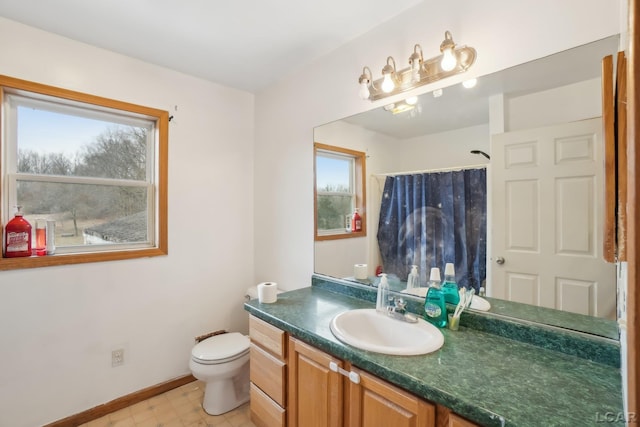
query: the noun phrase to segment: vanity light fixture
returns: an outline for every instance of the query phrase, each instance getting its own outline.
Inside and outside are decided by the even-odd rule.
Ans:
[[[450,32],[446,31],[444,40],[440,46],[441,55],[424,60],[422,48],[419,44],[414,45],[414,50],[409,59],[409,67],[397,71],[395,60],[390,55],[382,71],[382,77],[374,81],[369,67],[364,67],[363,72],[358,81],[360,86],[359,95],[364,100],[368,99],[373,101],[408,91],[416,88],[466,71],[475,62],[476,52],[474,48],[465,46],[457,46],[454,42]]]

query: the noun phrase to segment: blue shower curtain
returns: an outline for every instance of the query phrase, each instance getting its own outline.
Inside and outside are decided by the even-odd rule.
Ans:
[[[478,292],[486,276],[486,169],[467,169],[465,170],[392,176],[386,178],[382,199],[377,237],[383,264],[382,270],[405,281],[412,265],[418,265],[421,285],[425,287],[432,267],[439,267],[443,276],[445,263],[454,262],[458,285],[473,288]]]

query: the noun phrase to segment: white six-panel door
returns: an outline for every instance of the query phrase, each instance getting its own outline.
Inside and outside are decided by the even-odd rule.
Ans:
[[[615,266],[604,262],[602,256],[603,160],[602,121],[598,118],[548,127],[493,135],[491,143],[492,228],[491,275],[488,285],[489,294],[494,297],[530,304],[600,317],[616,318],[616,287]]]

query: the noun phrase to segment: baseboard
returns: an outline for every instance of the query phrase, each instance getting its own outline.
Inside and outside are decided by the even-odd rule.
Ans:
[[[124,408],[143,401],[160,394],[196,380],[191,374],[185,376],[176,378],[138,391],[121,397],[109,402],[49,424],[43,427],[75,427]]]

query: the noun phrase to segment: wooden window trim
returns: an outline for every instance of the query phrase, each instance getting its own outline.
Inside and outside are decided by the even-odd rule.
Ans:
[[[366,237],[367,228],[366,213],[366,153],[341,147],[328,145],[316,142],[314,145],[314,237],[315,241],[337,240],[362,237]],[[362,219],[362,230],[358,232],[324,235],[319,235],[317,225],[317,188],[316,181],[317,177],[316,164],[316,155],[319,150],[324,151],[328,151],[353,156],[355,160],[355,178],[356,200],[355,204]]]
[[[640,409],[640,367],[637,348],[640,343],[640,326],[638,321],[640,310],[640,210],[637,203],[640,198],[640,150],[638,142],[640,138],[640,84],[637,76],[640,72],[640,6],[637,1],[629,0],[628,5],[629,10],[628,35],[628,55],[626,72],[627,112],[626,120],[627,124],[627,197],[626,215],[627,219],[626,240],[626,257],[628,264],[627,278],[626,313],[626,370],[623,374],[627,381],[627,414],[637,414]]]
[[[158,145],[156,149],[156,155],[158,160],[155,181],[157,202],[155,207],[157,219],[157,236],[156,247],[139,249],[121,250],[76,254],[61,254],[41,256],[10,258],[0,257],[0,271],[62,265],[88,263],[168,255],[168,223],[167,219],[168,205],[168,131],[169,115],[167,111],[152,108],[110,99],[37,83],[0,75],[0,105],[3,105],[5,89],[21,90],[60,98],[144,115],[155,118],[158,135]],[[2,160],[0,156],[0,176],[2,176]],[[4,132],[0,122],[0,136]],[[2,216],[2,206],[0,206],[0,219]],[[4,223],[1,231],[4,233]]]

